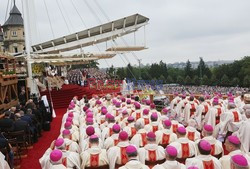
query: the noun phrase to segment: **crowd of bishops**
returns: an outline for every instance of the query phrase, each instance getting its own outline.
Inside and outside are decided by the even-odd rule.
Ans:
[[[98,168],[107,169],[149,169],[147,168],[159,169],[249,169],[250,163],[250,94],[236,95],[229,94],[225,99],[219,94],[197,96],[174,93],[174,97],[169,106],[161,109],[156,109],[156,105],[152,101],[143,99],[133,95],[119,96],[107,95],[104,97],[93,96],[90,100],[73,98],[69,105],[67,110],[62,119],[60,134],[56,140],[54,140],[39,161],[41,165],[42,169],[65,169],[63,168],[90,169]]]

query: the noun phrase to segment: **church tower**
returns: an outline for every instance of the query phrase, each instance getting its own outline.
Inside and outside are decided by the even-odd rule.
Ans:
[[[22,15],[16,5],[14,0],[14,5],[10,12],[10,15],[6,22],[2,25],[3,35],[3,49],[5,52],[14,53],[22,53],[24,49],[25,44],[24,31],[24,27]],[[0,32],[1,34],[1,30]]]

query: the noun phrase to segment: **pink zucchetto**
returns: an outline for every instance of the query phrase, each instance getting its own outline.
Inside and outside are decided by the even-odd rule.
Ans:
[[[191,166],[186,169],[199,169],[199,168],[195,166]]]
[[[148,105],[148,107],[151,103],[151,101],[150,100],[146,100],[146,105]]]
[[[91,140],[95,140],[98,139],[98,136],[94,134],[92,135],[91,135],[89,139]]]
[[[204,128],[205,131],[209,132],[213,132],[213,126],[208,124],[205,124],[203,128]]]
[[[64,139],[62,138],[58,138],[55,142],[55,147],[59,148],[60,147],[64,144]]]
[[[117,133],[120,132],[120,128],[121,130],[120,125],[116,124],[115,124],[112,126],[112,130]]]
[[[70,122],[66,122],[64,125],[65,129],[70,129],[72,127],[72,123]]]
[[[155,112],[151,114],[151,119],[157,119],[158,118],[158,114]]]
[[[163,108],[162,111],[164,114],[168,113],[169,110],[167,108]]]
[[[126,141],[128,138],[128,133],[125,131],[123,131],[119,133],[119,139],[123,141]]]
[[[67,117],[66,120],[66,122],[72,122],[74,120],[70,117]]]
[[[69,112],[71,113],[68,113],[68,117],[69,117],[73,118],[74,116],[73,112]]]
[[[89,118],[93,118],[94,117],[93,113],[89,113],[91,112],[87,113],[86,117]]]
[[[112,115],[109,113],[108,112],[105,116],[106,119],[109,119]]]
[[[87,106],[84,106],[83,109],[84,113],[85,112],[89,109]]]
[[[151,105],[150,103],[150,108],[153,109],[155,109],[155,104],[153,102]]]
[[[186,130],[185,127],[181,127],[183,126],[177,128],[177,132],[180,134],[186,134]]]
[[[102,109],[101,112],[102,115],[106,115],[108,111],[106,110],[108,109]]]
[[[135,105],[136,110],[137,109],[140,109],[141,107],[140,103],[137,102]]]
[[[97,105],[101,105],[103,103],[99,100],[97,100],[96,103]]]
[[[131,154],[137,152],[137,148],[135,146],[131,145],[130,145],[126,147],[126,152],[127,154]]]
[[[172,124],[170,120],[165,120],[164,123],[165,126],[170,127]]]
[[[50,154],[50,160],[53,162],[57,162],[62,159],[63,154],[62,151],[55,149],[57,150],[53,150]]]
[[[121,100],[123,102],[127,101],[126,100],[126,98],[122,97]]]
[[[147,135],[148,138],[155,139],[156,137],[156,136],[154,132],[148,132]]]
[[[129,122],[133,122],[135,120],[133,116],[129,116],[127,120]]]
[[[74,109],[74,106],[70,105],[69,105],[68,109],[70,110]]]
[[[232,136],[228,136],[228,138],[227,138],[229,142],[235,145],[240,145],[241,144],[240,139],[236,136],[230,135]]]
[[[95,123],[94,122],[93,118],[89,117],[87,118],[86,119],[86,123],[91,124]]]
[[[201,149],[207,151],[211,151],[211,145],[208,141],[204,140],[201,140],[199,143]]]
[[[126,102],[127,104],[131,104],[131,100],[129,98]]]
[[[86,129],[86,134],[89,136],[93,135],[95,132],[95,130],[93,126],[88,126]]]
[[[66,135],[70,135],[71,134],[70,130],[64,129],[66,130],[63,130],[62,134],[66,136]]]
[[[120,102],[116,102],[115,106],[118,108],[122,105],[121,104]]]
[[[144,109],[143,112],[144,115],[148,115],[149,114],[149,110],[148,109]]]
[[[168,155],[172,157],[176,157],[177,155],[177,149],[173,146],[169,146],[171,145],[167,146],[165,150]]]
[[[123,110],[122,113],[122,115],[127,115],[128,114],[127,110]]]
[[[236,165],[240,167],[248,167],[249,165],[247,160],[243,155],[239,154],[235,155],[234,154],[231,158],[231,161]]]

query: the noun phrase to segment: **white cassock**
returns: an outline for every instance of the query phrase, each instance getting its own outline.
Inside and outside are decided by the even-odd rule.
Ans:
[[[211,145],[212,148],[211,153],[213,155],[218,155],[222,153],[222,156],[224,152],[223,149],[222,142],[221,142],[213,137],[214,136],[208,136],[206,137],[205,137],[202,139],[208,141]],[[197,140],[196,143],[197,146],[200,140]]]
[[[145,148],[143,148],[139,151],[138,151],[139,153],[139,157],[140,161],[144,162],[146,161],[153,162],[165,159],[166,155],[165,154],[164,148],[161,146],[156,145],[158,144],[148,144],[143,147]]]
[[[185,127],[177,121],[176,120],[172,120],[171,123],[172,123],[171,128],[170,130],[174,133],[176,133],[179,126],[180,127]]]
[[[79,135],[79,128],[77,126],[73,125],[72,125],[71,129],[68,129],[72,132],[70,133],[77,132]],[[65,130],[64,125],[63,123],[60,131],[62,134],[63,130]]]
[[[75,168],[80,169],[80,157],[78,153],[62,150],[63,154],[62,160],[62,164],[67,168],[72,168],[77,167]],[[52,151],[52,149],[48,148],[50,149],[47,149],[45,153],[39,160],[40,164],[42,168],[43,169],[50,169],[53,164],[50,161],[50,154]]]
[[[187,133],[186,131],[186,137],[192,141],[196,141],[196,140],[200,139],[200,132],[197,131],[196,128],[192,127],[193,126],[190,126],[186,127],[186,129]]]
[[[184,121],[187,125],[190,119],[194,119],[197,109],[197,103],[193,102],[195,101],[191,101],[187,103],[184,108]]]
[[[162,124],[161,124],[157,121],[153,122],[152,122],[144,127],[147,132],[155,132],[159,130],[162,130],[163,128]]]
[[[209,104],[206,102],[202,102],[201,104],[197,106],[197,110],[196,112],[195,119],[198,125],[198,129],[201,130],[203,126],[204,121],[203,123],[203,121],[205,117],[205,116],[209,110],[210,108]]]
[[[177,119],[180,123],[181,122],[184,120],[184,111],[185,105],[186,105],[188,101],[185,99],[182,100],[178,103],[176,109],[177,115]]]
[[[241,142],[241,150],[248,154],[249,156],[250,154],[250,131],[249,133],[250,129],[250,119],[245,120],[247,121],[242,122],[242,123],[238,131],[236,132],[238,137],[240,138]]]
[[[82,151],[84,151],[88,149],[89,148],[90,148],[89,138],[87,138],[81,141],[80,142],[79,144]],[[99,137],[99,145],[98,143],[99,148],[103,148],[103,142]]]
[[[132,123],[128,124],[129,125],[125,127],[124,126],[123,131],[126,131],[128,134],[129,138],[132,138],[137,132],[136,128],[134,127],[134,123],[130,124]]]
[[[141,125],[146,126],[148,123],[149,125],[151,121],[148,115],[143,115],[142,118],[138,119],[137,122],[139,122]]]
[[[144,147],[147,143],[147,139],[146,137],[147,133],[145,129],[140,129],[135,136],[133,136],[130,142],[130,143],[135,145],[137,148]]]
[[[199,168],[200,169],[221,169],[221,164],[218,159],[210,155],[199,155],[193,158],[190,158],[186,159],[186,163],[185,164],[187,168],[191,166],[195,166]]]
[[[230,167],[230,161],[232,156],[239,154],[243,155],[248,160],[248,164],[250,164],[250,157],[246,154],[244,153],[240,150],[236,150],[231,152],[227,155],[223,156],[219,159],[219,160],[222,166],[222,169],[230,169],[231,165]]]
[[[68,169],[62,164],[53,164],[55,165],[51,164],[53,165],[49,168],[52,169]]]
[[[110,147],[116,146],[119,142],[119,134],[116,133],[106,139],[104,143],[104,147],[107,151]]]
[[[101,134],[101,138],[104,142],[106,138],[110,137],[113,133],[112,126],[113,128],[114,123],[109,123],[108,126],[103,129]]]
[[[140,161],[136,160],[131,160],[128,162],[123,166],[118,168],[121,169],[149,169],[149,167],[141,163]]]
[[[183,159],[189,157],[191,157],[197,154],[197,151],[196,146],[194,142],[189,140],[188,138],[179,138],[174,142],[169,145],[176,147],[174,148],[176,148],[178,153],[177,158],[181,158]]]
[[[131,144],[127,141],[120,142],[116,145],[118,146],[112,147],[110,148],[107,153],[108,158],[109,162],[109,169],[114,169],[117,163],[117,165],[125,165],[127,163],[128,159],[126,153],[126,147],[130,145]]]
[[[80,149],[79,145],[75,142],[67,138],[64,138],[65,144],[66,146],[66,150],[68,151],[77,152],[75,153],[80,153]]]
[[[210,108],[208,112],[205,117],[205,123],[213,126],[214,129],[217,123],[218,124],[220,121],[220,116],[224,113],[224,109],[218,105],[215,106]]]
[[[135,109],[135,113],[134,111],[131,116],[134,117],[135,121],[136,121],[142,117],[142,110],[140,109],[136,110]]]
[[[229,110],[224,113],[223,114],[224,117],[223,118],[222,125],[221,130],[225,132],[226,133],[227,131],[234,132],[238,130],[238,123],[242,121],[242,116],[239,111],[240,110],[232,109],[230,110]]]
[[[95,146],[94,146],[81,153],[81,157],[82,161],[81,169],[84,169],[86,167],[96,167],[108,165],[108,162],[107,153],[105,149],[100,149],[99,147]]]
[[[4,161],[5,157],[0,151],[0,168],[3,169],[10,169],[10,168],[6,160],[5,159]]]
[[[186,166],[184,164],[180,163],[177,161],[165,161],[163,164],[159,165],[157,165],[151,169],[186,169]]]
[[[155,133],[156,135],[156,143],[162,145],[166,146],[167,145],[175,141],[176,139],[177,141],[177,135],[170,130],[168,129],[162,129],[164,130],[160,130]]]
[[[178,97],[176,97],[170,102],[170,106],[171,114],[174,115],[176,114],[176,109],[177,105],[181,100],[181,98],[177,96]]]

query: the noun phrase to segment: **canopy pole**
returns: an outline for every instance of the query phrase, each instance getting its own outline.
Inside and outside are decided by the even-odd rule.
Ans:
[[[30,89],[30,96],[34,94],[38,95],[38,91],[36,89],[36,84],[32,76],[31,53],[31,42],[30,27],[29,22],[30,24],[30,17],[29,19],[30,14],[29,12],[29,8],[28,1],[30,0],[23,0],[22,2],[24,14],[24,22],[25,40],[25,48],[27,59],[27,70],[28,76],[27,80],[28,84],[27,84]]]

